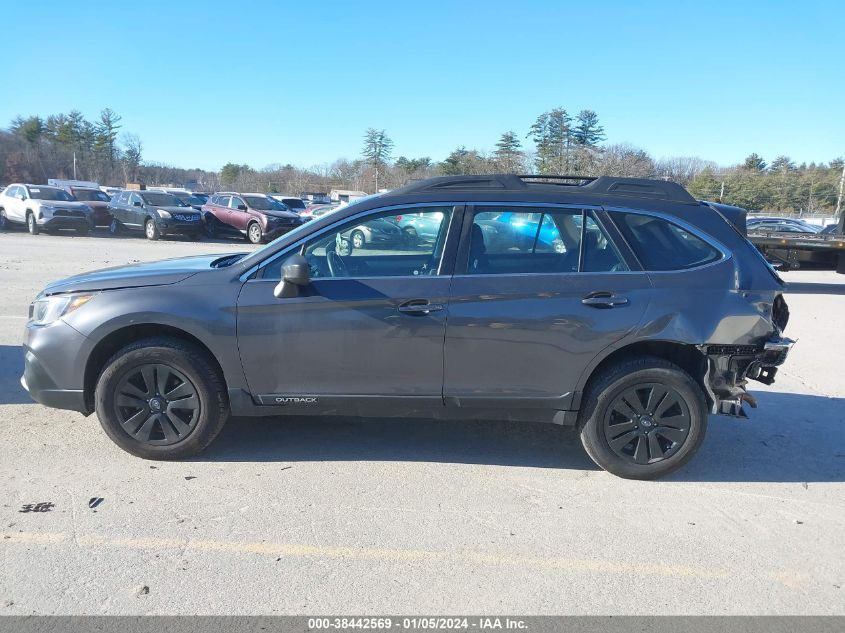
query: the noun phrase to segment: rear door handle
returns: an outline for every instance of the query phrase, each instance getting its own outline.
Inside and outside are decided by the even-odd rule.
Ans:
[[[446,307],[442,304],[431,303],[427,300],[423,299],[413,299],[400,304],[397,309],[401,313],[415,315],[426,315],[432,312],[441,311]]]
[[[582,298],[582,304],[591,307],[603,309],[619,307],[627,305],[629,302],[627,298],[622,296],[616,295],[610,292],[593,292]]]

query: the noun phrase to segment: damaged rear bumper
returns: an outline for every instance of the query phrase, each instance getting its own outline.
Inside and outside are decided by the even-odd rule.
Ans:
[[[756,400],[745,390],[748,380],[756,380],[765,384],[773,384],[779,366],[784,363],[794,343],[790,338],[776,337],[760,345],[703,345],[698,347],[708,360],[703,382],[711,408],[711,413],[746,418],[743,403],[748,402],[751,407],[756,408]]]

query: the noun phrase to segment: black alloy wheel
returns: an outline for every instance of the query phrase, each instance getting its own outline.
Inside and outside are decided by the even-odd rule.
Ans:
[[[114,412],[120,425],[129,436],[140,442],[151,445],[170,445],[184,440],[194,429],[200,416],[201,408],[196,387],[187,376],[172,367],[162,364],[146,364],[131,368],[119,379],[114,400]]]
[[[642,383],[630,387],[616,397],[610,404],[604,417],[603,431],[608,445],[619,457],[640,465],[652,464],[668,458],[677,452],[688,438],[690,430],[690,412],[684,398],[672,388],[656,383]]]

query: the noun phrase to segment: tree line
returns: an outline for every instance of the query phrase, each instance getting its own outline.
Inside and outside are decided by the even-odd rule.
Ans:
[[[826,163],[797,164],[786,155],[767,160],[753,152],[740,164],[724,167],[697,157],[675,157],[656,159],[643,149],[629,145],[610,143],[597,113],[586,109],[574,114],[561,107],[541,113],[523,134],[513,130],[503,132],[489,150],[458,146],[439,162],[429,157],[396,156],[394,140],[383,129],[371,128],[365,131],[359,158],[340,158],[329,164],[305,168],[291,164],[275,164],[259,168],[244,164],[226,163],[219,172],[182,168],[144,160],[141,138],[124,130],[120,115],[106,107],[95,120],[88,120],[78,111],[47,116],[16,117],[0,135],[0,184],[16,181],[43,182],[50,178],[74,178],[119,186],[129,182],[142,182],[149,185],[190,184],[207,191],[227,189],[298,194],[304,191],[328,191],[335,188],[370,192],[398,187],[412,180],[440,175],[519,173],[624,176],[671,179],[687,187],[695,197],[721,201],[754,210],[829,213],[835,207],[843,164],[841,157]]]

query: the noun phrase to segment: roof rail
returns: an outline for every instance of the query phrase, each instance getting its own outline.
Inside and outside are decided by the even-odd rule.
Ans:
[[[698,201],[683,187],[675,182],[640,178],[627,178],[607,176],[596,177],[572,175],[533,175],[493,174],[491,175],[465,175],[436,177],[410,183],[401,189],[393,190],[393,194],[451,189],[476,191],[483,190],[524,190],[530,187],[553,187],[562,186],[578,190],[583,193],[598,194],[620,197],[632,197],[699,205]]]

